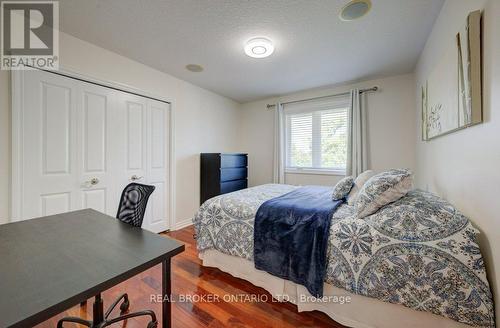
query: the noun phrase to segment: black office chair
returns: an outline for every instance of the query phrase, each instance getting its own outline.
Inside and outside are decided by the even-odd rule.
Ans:
[[[58,321],[57,328],[63,328],[63,322],[76,323],[93,328],[103,328],[118,322],[126,320],[133,317],[144,316],[150,316],[152,320],[148,323],[147,328],[156,328],[158,324],[156,316],[154,312],[150,310],[146,310],[132,313],[125,313],[129,308],[129,299],[126,293],[115,300],[103,315],[103,302],[100,294],[96,295],[93,307],[93,321],[86,320],[76,317],[66,317]],[[131,183],[125,187],[122,193],[118,211],[116,216],[120,221],[141,228],[148,200],[155,188],[154,186],[139,184],[135,183]],[[120,308],[120,316],[110,319],[109,317],[114,308],[122,301]],[[85,305],[86,301],[80,304]]]

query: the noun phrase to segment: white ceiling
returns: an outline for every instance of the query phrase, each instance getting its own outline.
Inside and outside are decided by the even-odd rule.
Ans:
[[[345,23],[338,19],[338,11],[348,0],[246,0],[150,0],[146,1],[128,0],[60,0],[61,29],[65,32],[240,102],[244,102],[316,87],[350,81],[412,72],[421,51],[443,4],[443,0],[374,0],[371,12],[360,20]],[[246,56],[243,51],[244,42],[253,36],[267,36],[275,42],[275,53],[266,59],[255,59]],[[185,64],[201,64],[205,69],[201,74],[186,71]]]

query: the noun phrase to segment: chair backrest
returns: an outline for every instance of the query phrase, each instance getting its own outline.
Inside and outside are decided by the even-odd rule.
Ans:
[[[141,227],[143,220],[148,200],[155,189],[154,186],[135,183],[131,183],[125,187],[122,193],[120,202],[116,218],[123,222],[136,227]]]

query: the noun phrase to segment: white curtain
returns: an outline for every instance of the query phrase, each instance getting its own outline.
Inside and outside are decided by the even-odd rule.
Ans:
[[[285,147],[284,128],[284,120],[283,107],[281,103],[277,103],[275,107],[275,113],[274,120],[275,124],[274,133],[274,144],[273,177],[273,182],[283,184],[285,183],[285,166],[284,151]]]
[[[348,155],[347,156],[347,174],[356,177],[361,173],[367,169],[366,123],[366,117],[362,104],[362,95],[359,89],[352,89],[350,99],[349,122]]]

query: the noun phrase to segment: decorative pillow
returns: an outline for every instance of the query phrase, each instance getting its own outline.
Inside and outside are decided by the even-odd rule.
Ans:
[[[412,172],[406,169],[391,169],[391,170],[378,174],[369,179],[360,190],[355,203],[355,210],[356,216],[360,219],[372,214],[382,207],[399,199],[407,194],[412,189],[413,181]]]
[[[354,185],[351,190],[348,196],[347,197],[347,203],[352,206],[354,205],[358,194],[360,190],[363,186],[370,178],[376,174],[373,170],[368,170],[358,175],[354,182]]]
[[[348,195],[352,188],[354,183],[354,178],[351,176],[347,176],[339,181],[333,188],[332,199],[333,200],[335,201],[343,199]]]

